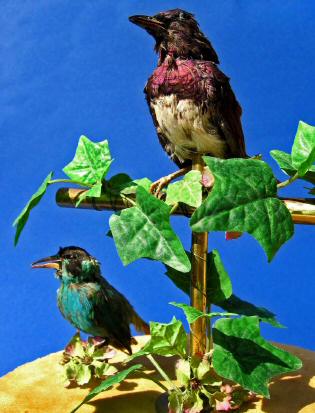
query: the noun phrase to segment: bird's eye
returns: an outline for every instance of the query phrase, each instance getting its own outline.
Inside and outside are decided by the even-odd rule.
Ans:
[[[179,16],[179,20],[184,20],[184,13],[182,12],[180,12]]]

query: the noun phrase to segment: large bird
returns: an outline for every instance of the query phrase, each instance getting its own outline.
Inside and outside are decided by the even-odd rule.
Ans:
[[[209,155],[220,158],[246,157],[244,138],[241,122],[241,108],[230,86],[229,78],[216,67],[219,62],[218,57],[210,42],[201,31],[197,22],[192,14],[180,9],[174,9],[151,16],[138,15],[128,18],[131,22],[146,30],[155,40],[155,49],[159,56],[158,65],[149,79],[145,87],[145,94],[161,145],[174,162],[181,168],[183,173],[190,169],[195,155]],[[173,176],[179,176],[178,171]]]
[[[59,309],[65,318],[78,329],[93,336],[98,336],[107,339],[110,344],[119,349],[132,353],[131,346],[135,341],[131,336],[130,323],[139,331],[149,334],[149,327],[135,311],[127,299],[105,280],[101,275],[99,262],[84,249],[76,246],[60,248],[57,254],[38,260],[32,264],[32,268],[55,268],[57,277],[61,280],[61,286],[57,292],[57,301]]]

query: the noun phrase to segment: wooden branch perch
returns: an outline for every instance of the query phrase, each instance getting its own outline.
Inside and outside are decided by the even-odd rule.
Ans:
[[[293,221],[296,224],[315,225],[315,198],[280,198],[291,212]],[[78,208],[83,209],[92,209],[100,211],[105,210],[109,210],[118,211],[132,206],[132,204],[128,202],[128,200],[119,196],[115,196],[111,194],[103,194],[101,197],[96,199],[92,198],[87,198],[80,204]],[[56,194],[56,202],[59,207],[74,208],[79,196],[87,190],[76,188],[60,188]],[[181,203],[173,215],[191,216],[195,209]]]

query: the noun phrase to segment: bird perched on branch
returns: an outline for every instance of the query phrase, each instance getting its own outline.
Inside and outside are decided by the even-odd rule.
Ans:
[[[135,311],[127,299],[105,280],[101,275],[99,262],[84,249],[74,246],[60,248],[57,254],[38,260],[32,264],[32,268],[55,268],[57,277],[62,281],[57,293],[57,301],[59,309],[65,318],[78,329],[86,333],[108,339],[108,343],[119,349],[132,353],[131,347],[136,341],[131,337],[130,324],[134,325],[138,331],[149,334],[149,327]]]
[[[192,161],[196,155],[209,155],[220,158],[246,157],[244,138],[240,117],[242,112],[229,83],[229,78],[218,69],[219,59],[210,42],[201,31],[197,22],[192,14],[180,9],[174,9],[151,16],[136,15],[129,18],[131,22],[146,30],[155,40],[155,51],[159,54],[158,65],[149,79],[144,90],[161,145],[171,158],[182,170],[170,175],[159,184],[166,185],[170,179],[186,172],[191,168]],[[157,181],[155,188],[160,187]]]

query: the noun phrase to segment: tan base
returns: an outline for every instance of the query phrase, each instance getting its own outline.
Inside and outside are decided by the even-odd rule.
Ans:
[[[58,352],[47,356],[21,366],[12,372],[0,379],[0,413],[69,413],[89,393],[90,387],[82,388],[77,387],[69,389],[63,387],[60,377],[61,366],[58,364],[62,354]],[[304,366],[298,373],[276,379],[270,386],[271,400],[260,400],[243,409],[242,412],[263,413],[315,413],[315,353],[295,347],[279,345],[302,359]],[[81,407],[79,413],[155,413],[154,406],[155,399],[162,390],[152,382],[147,380],[134,378],[127,380],[115,388],[101,394],[88,404]],[[160,362],[163,367],[169,366],[169,370],[173,371],[173,364],[170,359],[161,359]],[[148,361],[141,358],[139,362],[145,365],[148,373],[153,373],[153,368]],[[119,363],[125,356],[120,353],[115,357],[114,362]],[[138,337],[141,347],[148,337]],[[140,347],[135,345],[134,351]]]

